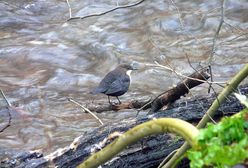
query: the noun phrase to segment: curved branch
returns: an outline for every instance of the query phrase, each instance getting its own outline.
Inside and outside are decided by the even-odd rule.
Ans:
[[[128,8],[136,6],[144,2],[146,0],[141,0],[137,2],[136,3],[127,5],[121,6],[116,7],[104,12],[100,13],[93,14],[81,17],[71,17],[66,21],[69,21],[77,19],[83,19],[91,17],[101,16],[114,11],[118,9]],[[69,7],[70,9],[70,6]]]
[[[94,154],[88,158],[88,159],[78,166],[78,168],[93,168],[98,166],[104,163],[110,159],[129,145],[130,145],[142,138],[150,135],[159,134],[163,133],[170,132],[178,134],[184,138],[191,146],[193,146],[197,145],[197,143],[196,138],[199,132],[197,128],[189,123],[185,121],[179,119],[173,118],[161,118],[159,119],[154,119],[150,121],[141,124],[131,129],[122,135],[117,139],[102,150]]]

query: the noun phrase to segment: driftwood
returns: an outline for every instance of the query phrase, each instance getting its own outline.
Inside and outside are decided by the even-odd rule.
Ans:
[[[151,105],[151,109],[150,111],[151,113],[156,112],[162,108],[164,106],[172,103],[179,99],[182,95],[183,96],[189,92],[189,88],[190,89],[203,83],[210,77],[210,73],[209,75],[208,70],[207,68],[200,71],[201,72],[196,72],[190,75],[189,78],[186,78],[175,87],[169,90],[154,100]]]
[[[182,119],[192,123],[197,123],[201,118],[214,100],[216,96],[211,96],[196,99],[185,102],[176,102],[173,109],[163,111],[138,119],[129,119],[116,123],[112,123],[108,125],[102,126],[90,132],[86,132],[82,135],[74,140],[72,144],[62,149],[56,151],[46,156],[39,153],[29,152],[20,152],[18,153],[9,151],[9,158],[1,162],[1,167],[37,168],[44,167],[75,167],[89,156],[93,152],[101,149],[104,145],[108,143],[109,136],[113,133],[117,134],[121,133],[138,124],[147,121],[154,117],[160,118],[161,117],[173,117]],[[142,140],[141,143],[137,143],[130,146],[110,161],[103,165],[101,167],[111,168],[122,167],[126,168],[133,167],[138,168],[145,167],[149,168],[158,166],[161,161],[171,152],[179,147],[184,142],[181,138],[168,134],[163,135],[148,137]],[[230,115],[244,108],[234,96],[229,96],[225,103],[221,105],[215,118],[219,118],[225,115]],[[240,90],[242,94],[248,94],[248,86],[243,86]],[[179,167],[185,167],[185,165]]]
[[[100,113],[108,111],[117,111],[125,109],[138,109],[142,107],[148,103],[151,102],[151,99],[143,98],[139,99],[141,100],[134,100],[130,102],[120,103],[122,104],[115,104],[117,105],[113,104],[114,105],[106,104],[100,104],[102,105],[93,104],[87,105],[87,108],[91,111],[98,113]]]

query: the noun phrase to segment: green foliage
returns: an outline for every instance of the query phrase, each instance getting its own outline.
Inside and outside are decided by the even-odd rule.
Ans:
[[[191,161],[190,166],[193,168],[200,168],[206,166],[210,166],[222,168],[226,168],[242,162],[248,157],[248,121],[245,121],[243,115],[236,116],[238,117],[223,118],[219,124],[215,125],[211,123],[207,125],[207,128],[200,130],[200,133],[198,137],[198,144],[187,153],[188,157]]]

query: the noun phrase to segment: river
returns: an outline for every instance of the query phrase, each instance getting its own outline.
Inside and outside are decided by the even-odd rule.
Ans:
[[[141,68],[132,74],[132,80],[129,92],[120,98],[123,102],[145,96],[154,96],[177,84],[181,79],[174,73],[165,69],[147,65],[157,63],[171,67],[178,72],[188,75],[195,70],[190,66],[197,68],[208,65],[212,49],[214,37],[221,19],[221,5],[219,1],[212,0],[208,1],[198,1],[194,0],[186,1],[179,0],[175,1],[146,0],[136,6],[119,9],[103,15],[68,21],[69,17],[69,9],[66,0],[0,0],[0,87],[4,92],[18,114],[14,115],[10,127],[0,134],[0,149],[37,150],[47,153],[71,143],[74,138],[99,126],[98,122],[88,114],[82,112],[80,108],[68,101],[70,97],[86,106],[91,103],[101,104],[108,103],[106,96],[102,95],[94,96],[89,93],[99,82],[106,73],[114,68],[120,63],[137,63]],[[215,44],[214,52],[211,62],[214,81],[225,82],[235,75],[248,60],[248,2],[244,0],[226,0],[224,6],[224,20]],[[121,0],[112,1],[102,0],[95,1],[85,0],[69,0],[72,16],[85,16],[106,11],[116,7],[139,2],[134,0],[125,1]],[[124,110],[120,112],[109,112],[98,114],[104,123],[116,122],[136,116],[136,112],[132,110]],[[192,90],[194,95],[207,95],[208,84],[204,84]],[[222,89],[215,85],[213,86],[218,90]],[[1,157],[5,156],[2,152]]]

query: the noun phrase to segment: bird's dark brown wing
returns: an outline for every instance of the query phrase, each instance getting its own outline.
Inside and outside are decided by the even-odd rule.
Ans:
[[[119,76],[119,78],[118,78],[113,82],[109,86],[106,92],[105,93],[106,95],[115,96],[120,96],[127,92],[128,89],[130,84],[130,80],[129,76],[125,74],[126,75]]]
[[[96,89],[95,89],[90,93],[94,94],[99,93],[103,93],[107,92],[107,91],[113,82],[116,81],[119,76],[123,75],[123,73],[119,71],[110,71],[102,80]]]

